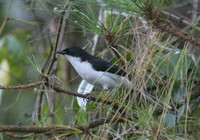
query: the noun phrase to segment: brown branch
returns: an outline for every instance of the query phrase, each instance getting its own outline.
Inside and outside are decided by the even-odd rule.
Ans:
[[[39,134],[43,133],[47,134],[51,133],[50,134],[60,131],[66,131],[70,130],[75,131],[83,131],[79,129],[78,128],[64,125],[55,125],[43,127],[44,126],[39,127],[41,126],[29,125],[31,126],[26,126],[10,125],[0,125],[0,132],[11,132],[16,133],[14,132],[21,133],[32,133]]]
[[[166,24],[163,24],[158,22],[154,22],[154,27],[158,27],[157,28],[162,30],[163,31],[167,32],[173,35],[174,36],[175,36],[185,41],[193,44],[197,46],[200,46],[200,39],[196,38],[195,38],[191,35],[185,31],[179,30],[172,27]]]
[[[83,99],[89,100],[91,101],[100,103],[108,105],[112,105],[113,110],[118,111],[122,114],[128,109],[125,108],[127,108],[126,104],[124,104],[120,102],[114,102],[114,101],[99,97],[97,97],[92,94],[80,94],[69,90],[63,89],[62,89],[59,87],[54,85],[50,85],[52,86],[48,86],[50,87],[56,91],[57,92],[59,92],[73,96],[78,97],[85,98]],[[158,101],[157,105],[156,112],[162,113],[162,111],[163,111],[165,107],[162,103]],[[151,100],[151,96],[145,95],[147,96],[144,96],[149,98],[145,98],[150,101],[150,102],[155,104],[155,100],[152,98]],[[137,116],[133,116],[136,118],[137,118]]]
[[[88,125],[88,128],[92,129],[90,128],[95,128],[99,126],[107,123],[118,122],[119,123],[120,122],[124,122],[128,121],[128,119],[124,119],[119,117],[110,117],[108,118],[100,118],[92,122]]]
[[[171,11],[171,9],[169,10],[164,10],[166,9],[162,10],[161,9],[161,13],[164,15],[176,20],[180,22],[181,23],[183,23],[190,26],[191,27],[199,31],[200,31],[200,27],[196,26],[194,28],[192,21],[184,16],[183,18],[183,16],[179,14],[174,12],[175,11]]]
[[[50,85],[47,81],[39,81],[37,82],[23,85],[11,86],[1,86],[0,84],[0,89],[12,90],[13,89],[24,89],[31,88],[42,85],[43,84],[50,87],[51,88],[52,88],[57,92],[65,93],[66,94],[76,97],[80,97],[86,99],[91,100],[95,102],[99,102],[104,103],[109,105],[114,104],[114,108],[119,108],[119,105],[118,104],[108,100],[101,98],[93,96],[89,94],[80,94],[69,90],[63,89],[62,89],[58,86],[54,85]],[[47,79],[46,76],[43,78]]]
[[[62,89],[59,87],[55,85],[51,85],[53,89],[57,92],[59,92],[70,95],[76,97],[80,97],[91,101],[98,102],[109,105],[113,105],[111,106],[116,110],[118,110],[120,107],[120,110],[124,110],[125,109],[121,109],[124,108],[121,106],[124,106],[119,104],[119,103],[114,102],[110,100],[105,99],[98,97],[93,96],[95,95],[89,94],[80,94],[69,90],[63,89]]]
[[[34,133],[24,134],[14,134],[16,133],[5,132],[6,135],[10,137],[20,139],[24,139],[29,137],[34,136]]]
[[[0,132],[2,132],[6,134],[11,137],[20,138],[25,138],[30,137],[36,134],[42,134],[46,135],[53,134],[59,134],[61,133],[66,134],[65,136],[68,136],[76,134],[82,134],[91,132],[89,130],[105,124],[115,122],[120,123],[131,121],[133,120],[130,120],[126,119],[115,116],[116,117],[100,118],[95,120],[86,125],[81,126],[77,126],[59,125],[54,125],[43,127],[45,126],[39,126],[31,125],[27,126],[9,125],[0,125]],[[140,129],[136,126],[135,127],[136,129]],[[67,132],[67,134],[65,133]]]
[[[73,96],[78,97],[79,97],[92,101],[102,103],[108,105],[112,105],[112,107],[114,110],[118,110],[121,114],[122,113],[126,110],[126,105],[121,103],[117,103],[113,101],[103,98],[99,97],[97,97],[93,96],[95,95],[89,94],[80,94],[69,90],[63,89],[62,89],[59,87],[54,85],[50,86],[57,92],[59,92]],[[165,103],[163,103],[155,98],[156,97],[152,98],[152,97],[149,93],[145,93],[145,98],[149,101],[154,104],[156,104],[156,108],[155,113],[162,113],[164,109],[165,110],[166,106]],[[193,99],[200,96],[200,91],[199,93],[197,89],[193,89],[191,95],[191,99]],[[174,109],[167,108],[168,111],[172,113],[174,113]],[[172,106],[171,103],[169,106],[173,107]],[[136,116],[133,117],[137,118]]]
[[[120,111],[121,110],[125,110],[123,109],[121,109],[122,108],[119,104],[109,100],[98,97],[93,96],[95,95],[89,94],[80,94],[69,90],[63,89],[60,88],[60,87],[53,85],[52,84],[52,88],[57,92],[60,92],[66,94],[76,97],[80,97],[85,99],[88,100],[96,102],[98,102],[109,105],[113,105],[111,106],[116,110],[118,110],[120,107]]]
[[[150,2],[148,2],[143,8],[147,18],[153,25],[154,27],[158,29],[166,32],[171,34],[172,35],[177,37],[178,38],[183,40],[183,41],[191,43],[197,46],[200,46],[200,39],[196,38],[195,38],[187,32],[173,27],[169,25],[163,23],[162,24],[160,18],[161,20],[160,14],[158,9],[155,9],[153,5],[152,6]]]
[[[31,88],[42,85],[43,83],[44,85],[44,81],[38,81],[38,82],[27,84],[22,85],[10,86],[1,86],[0,84],[0,89],[12,90],[13,89],[24,89]]]

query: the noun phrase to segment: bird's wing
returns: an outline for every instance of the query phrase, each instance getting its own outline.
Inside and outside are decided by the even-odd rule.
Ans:
[[[121,69],[117,66],[101,58],[93,58],[95,59],[90,59],[89,62],[91,62],[93,64],[93,68],[98,71],[107,72],[108,72],[122,76],[125,76],[126,74],[126,72],[125,71]]]

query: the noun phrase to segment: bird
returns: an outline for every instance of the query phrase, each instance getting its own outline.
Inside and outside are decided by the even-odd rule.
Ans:
[[[125,71],[119,67],[102,58],[92,55],[84,50],[80,47],[74,46],[75,47],[70,47],[65,49],[61,51],[56,51],[57,55],[58,54],[64,55],[66,59],[70,62],[79,75],[86,81],[92,85],[99,87],[102,87],[104,91],[110,90],[116,87],[123,87],[130,88],[132,85],[131,80],[130,80],[126,77],[127,75]],[[154,103],[158,104],[161,107],[165,106],[169,109],[172,109],[172,107],[166,103],[162,102],[161,102],[155,97],[149,94],[148,92],[144,91],[144,94],[146,98]]]
[[[70,47],[65,49],[61,51],[56,51],[57,54],[65,55],[63,56],[69,61],[80,76],[83,79],[94,86],[104,88],[102,89],[106,91],[112,89],[116,87],[126,87],[126,88],[131,86],[131,81],[126,77],[127,75],[125,71],[116,65],[115,65],[108,61],[102,58],[92,55],[84,50],[80,47],[74,46],[75,47]]]

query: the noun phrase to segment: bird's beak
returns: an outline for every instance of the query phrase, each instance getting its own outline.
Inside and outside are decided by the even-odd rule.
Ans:
[[[61,54],[64,55],[64,51],[56,51],[57,54]]]

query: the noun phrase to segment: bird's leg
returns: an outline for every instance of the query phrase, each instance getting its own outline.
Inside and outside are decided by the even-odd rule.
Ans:
[[[84,97],[84,101],[89,102],[91,101],[91,95],[92,94],[88,93],[84,95],[88,96],[85,98]]]

